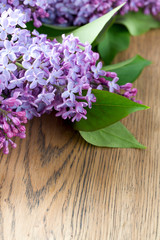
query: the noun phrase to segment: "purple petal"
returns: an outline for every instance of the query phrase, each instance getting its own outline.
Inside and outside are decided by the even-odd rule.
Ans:
[[[28,81],[31,82],[33,82],[35,80],[33,76],[34,75],[28,75],[26,76]]]
[[[33,88],[37,87],[37,81],[33,81],[30,85],[30,89],[35,89]]]
[[[69,93],[70,92],[66,91],[64,92],[63,92],[61,96],[63,97],[61,98],[65,98],[69,97]]]
[[[1,23],[2,27],[6,29],[8,25],[8,19],[6,18],[2,18]]]
[[[8,62],[8,58],[6,56],[4,57],[3,58],[3,65],[6,66],[7,66]]]
[[[0,34],[0,38],[1,40],[5,40],[7,37],[7,33],[4,31],[3,30]]]
[[[32,64],[26,61],[23,61],[22,64],[23,67],[27,69],[31,68],[32,65],[30,65]]]
[[[12,53],[8,54],[8,58],[12,61],[15,61],[17,57],[16,56],[12,51]]]
[[[17,68],[17,66],[15,64],[11,63],[9,65],[8,63],[7,69],[11,71],[15,71]]]
[[[38,79],[38,83],[41,85],[46,85],[46,80],[42,79]]]
[[[10,41],[6,40],[4,42],[4,47],[7,49],[11,49],[11,45]]]

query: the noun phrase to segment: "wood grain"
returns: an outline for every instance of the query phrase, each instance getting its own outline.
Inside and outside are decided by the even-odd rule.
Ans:
[[[85,143],[78,133],[72,131],[62,120],[55,118],[53,114],[31,121],[27,126],[27,138],[23,140],[17,140],[18,147],[7,156],[0,155],[0,240],[96,240],[160,240],[160,149],[159,145],[160,135],[160,47],[159,42],[160,30],[155,30],[141,36],[131,39],[130,48],[118,56],[115,61],[120,61],[134,56],[138,53],[153,62],[152,66],[146,68],[135,86],[139,89],[138,98],[142,100],[144,104],[151,106],[151,110],[135,113],[126,118],[123,122],[137,138],[142,143],[147,145],[147,150],[98,148]]]

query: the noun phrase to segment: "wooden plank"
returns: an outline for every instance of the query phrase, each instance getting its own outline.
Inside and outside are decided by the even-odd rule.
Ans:
[[[123,149],[111,149],[94,147],[84,142],[79,135],[75,132],[60,119],[55,118],[53,114],[31,121],[27,126],[27,138],[23,140],[15,140],[18,145],[17,150],[12,150],[8,156],[0,155],[0,240],[71,240],[160,240],[160,151],[159,145],[160,133],[160,49],[159,44],[160,30],[155,30],[139,37],[132,38],[130,48],[125,52],[120,54],[115,61],[120,61],[132,57],[137,53],[154,62],[151,66],[146,68],[135,85],[139,89],[138,97],[144,104],[149,105],[152,109],[142,112],[137,112],[126,118],[123,122],[137,138],[141,142],[147,146],[147,150]]]

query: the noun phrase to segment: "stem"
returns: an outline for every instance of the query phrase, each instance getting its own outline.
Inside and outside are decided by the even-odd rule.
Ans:
[[[61,91],[63,91],[63,87],[59,86],[55,84],[50,84]]]
[[[15,62],[15,65],[25,70],[27,70],[22,66],[23,65],[17,62]]]
[[[1,108],[0,107],[0,112],[4,113],[3,114],[7,115],[8,112]]]

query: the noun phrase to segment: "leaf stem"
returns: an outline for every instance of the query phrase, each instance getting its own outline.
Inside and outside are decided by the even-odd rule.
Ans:
[[[15,65],[25,70],[27,70],[22,66],[23,65],[17,62],[15,62]]]

